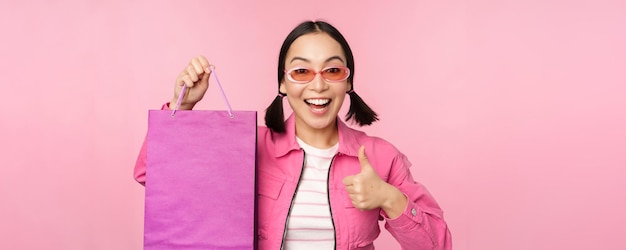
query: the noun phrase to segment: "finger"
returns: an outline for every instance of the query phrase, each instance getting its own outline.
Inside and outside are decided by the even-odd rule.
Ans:
[[[185,84],[188,88],[190,88],[194,86],[194,81],[192,81],[191,77],[188,75],[184,75],[186,76],[182,76],[184,77],[182,78]]]
[[[358,201],[352,200],[351,201],[352,205],[356,208],[362,210],[359,205],[360,205]]]
[[[349,194],[349,199],[357,204],[362,204],[366,202],[365,197],[364,199],[363,195],[357,194]]]
[[[361,202],[357,201],[354,201],[353,199],[352,203],[354,207],[361,210],[363,209],[362,206]]]
[[[189,65],[186,70],[192,81],[194,82],[198,81],[198,74],[194,68],[194,67],[195,66]],[[201,70],[200,72],[202,72]]]
[[[361,146],[359,150],[358,156],[360,164],[362,168],[362,170],[366,168],[371,167],[371,166],[367,157],[365,153],[365,146]]]
[[[208,87],[208,83],[210,75],[209,73],[206,73],[202,74],[202,77],[198,84],[198,86],[207,87]]]
[[[353,203],[354,204],[358,203],[359,201],[357,197],[357,194],[349,194],[349,197],[350,199]]]
[[[192,65],[194,69],[198,76],[199,75],[203,75],[204,72],[206,67],[203,67],[202,64],[198,58],[197,58],[193,60],[192,60],[190,64]]]
[[[181,71],[178,76],[176,80],[176,86],[181,86],[185,85],[184,79],[183,79],[186,74],[187,76],[187,73],[186,69],[182,71]]]
[[[183,78],[185,76],[179,76],[176,81],[176,86],[179,87],[183,87],[181,86],[185,85],[185,82]]]
[[[209,65],[210,67],[209,61],[203,56],[201,55],[197,58],[200,63],[201,68],[205,70],[203,71],[206,73],[210,73],[210,70]]]
[[[355,190],[355,186],[351,184],[347,185],[344,184],[344,186],[347,192],[350,193],[354,193],[356,189]]]
[[[352,186],[354,183],[354,178],[356,177],[352,176],[348,176],[344,178],[342,182],[343,182],[343,183],[346,187],[348,186]]]

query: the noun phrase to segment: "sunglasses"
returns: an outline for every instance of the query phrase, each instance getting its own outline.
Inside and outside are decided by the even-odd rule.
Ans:
[[[325,68],[318,72],[311,68],[302,67],[298,67],[290,69],[285,71],[287,77],[290,81],[303,84],[311,81],[315,78],[317,74],[321,74],[322,78],[326,81],[331,82],[340,82],[346,80],[350,75],[350,71],[348,67],[342,66],[331,66]]]

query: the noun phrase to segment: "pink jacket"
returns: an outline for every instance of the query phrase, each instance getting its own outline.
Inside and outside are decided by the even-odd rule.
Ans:
[[[411,163],[394,146],[382,139],[369,136],[362,132],[350,128],[338,119],[339,141],[339,149],[332,161],[328,178],[328,194],[335,231],[336,249],[374,249],[373,242],[380,233],[378,219],[385,219],[385,228],[391,233],[404,249],[451,249],[451,236],[446,223],[443,218],[443,213],[434,199],[423,186],[415,181],[409,169]],[[274,133],[265,127],[258,127],[257,163],[258,237],[259,249],[281,249],[290,208],[303,166],[304,152],[299,146],[295,137],[295,120],[293,116],[286,121],[287,132],[283,134]],[[362,211],[353,207],[342,181],[344,177],[359,173],[361,169],[358,158],[358,150],[361,145],[365,145],[369,161],[382,179],[395,186],[408,197],[408,204],[401,216],[390,220],[381,209]],[[145,182],[146,147],[144,143],[134,170],[135,179],[141,183]]]

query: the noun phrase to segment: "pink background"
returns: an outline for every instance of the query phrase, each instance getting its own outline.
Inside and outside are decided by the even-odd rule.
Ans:
[[[384,4],[380,1],[313,1],[294,3],[274,1],[12,1],[0,2],[0,72],[3,109],[0,121],[0,249],[142,249],[144,188],[131,178],[134,161],[147,128],[147,110],[157,108],[171,98],[173,81],[191,57],[204,53],[214,64],[234,108],[263,111],[276,93],[275,67],[279,46],[288,32],[302,20],[324,18],[337,26],[352,44],[356,61],[355,89],[380,115],[383,120],[363,130],[391,141],[412,160],[414,176],[427,186],[443,207],[456,250],[537,249],[626,249],[626,28],[625,1],[546,1],[542,0],[478,1],[406,1]],[[211,88],[200,109],[224,109],[216,88]],[[379,249],[397,249],[397,245],[385,231],[376,244]]]

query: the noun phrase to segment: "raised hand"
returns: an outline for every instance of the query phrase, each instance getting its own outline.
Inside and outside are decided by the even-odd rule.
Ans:
[[[406,196],[400,192],[397,188],[389,184],[380,178],[370,163],[365,153],[365,147],[361,146],[358,156],[361,167],[361,172],[355,175],[345,177],[343,181],[352,203],[354,207],[363,210],[369,210],[378,208],[382,208],[390,218],[394,218],[400,215],[406,206],[407,202]]]
[[[182,72],[178,76],[175,83],[175,89],[173,98],[169,105],[170,109],[174,109],[181,92],[183,86],[186,85],[186,89],[179,109],[184,110],[191,110],[195,105],[198,102],[202,99],[207,90],[209,85],[208,82],[211,72],[209,67],[210,65],[208,61],[204,56],[200,55],[192,59]]]
[[[365,153],[365,147],[361,146],[358,157],[361,167],[361,172],[355,175],[344,177],[343,184],[345,185],[353,205],[357,208],[363,210],[368,210],[380,207],[385,200],[384,192],[384,188],[387,183],[382,180],[375,171],[369,162]]]

